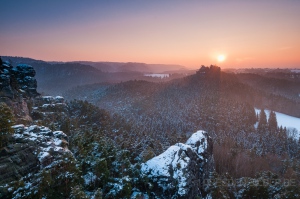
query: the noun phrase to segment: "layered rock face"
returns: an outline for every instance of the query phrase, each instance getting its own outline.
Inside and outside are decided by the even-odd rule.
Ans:
[[[40,169],[52,163],[56,158],[56,157],[63,153],[71,153],[68,149],[67,135],[60,131],[51,131],[48,127],[34,125],[27,127],[22,124],[20,125],[16,125],[12,127],[15,132],[12,136],[10,144],[6,147],[2,148],[0,152],[0,185],[11,182],[17,180],[26,175],[32,172],[36,172]]]
[[[148,177],[152,185],[152,195],[157,198],[185,198],[205,197],[206,194],[202,185],[203,181],[208,175],[209,171],[214,170],[213,166],[210,166],[213,159],[212,155],[213,149],[213,145],[211,139],[205,131],[198,131],[189,138],[185,144],[181,143],[178,143],[170,147],[163,153],[151,159],[142,165],[141,172]]]
[[[35,122],[39,122],[44,125],[48,126],[52,124],[53,124],[54,121],[60,121],[61,124],[67,121],[68,119],[68,113],[67,105],[65,102],[63,97],[59,96],[41,96],[34,98],[31,105],[32,105],[30,114],[32,118]],[[61,129],[61,127],[57,126],[57,129]]]
[[[11,99],[17,98],[18,96],[27,97],[34,97],[38,95],[39,95],[36,90],[37,86],[37,82],[35,78],[34,79],[35,73],[35,71],[32,66],[25,64],[20,64],[16,67],[14,67],[8,62],[2,62],[1,60],[2,64],[0,66],[0,87],[1,97],[7,97]]]

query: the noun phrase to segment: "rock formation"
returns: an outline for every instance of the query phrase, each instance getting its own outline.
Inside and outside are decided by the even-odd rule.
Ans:
[[[189,138],[185,144],[181,143],[178,143],[170,147],[163,153],[151,159],[142,165],[141,172],[148,177],[152,185],[152,195],[159,198],[194,198],[198,196],[205,197],[206,194],[202,185],[203,181],[208,175],[209,171],[214,169],[211,163],[213,161],[212,154],[213,147],[211,139],[205,131],[198,131]]]
[[[26,100],[33,98],[39,95],[37,91],[37,83],[35,77],[35,71],[32,66],[25,64],[20,64],[16,67],[13,67],[10,63],[6,61],[2,61],[0,57],[0,102],[3,102],[13,109],[17,122],[24,123],[31,121],[31,117],[29,116],[29,112]]]
[[[32,66],[25,64],[20,64],[16,66],[18,67],[13,67],[10,63],[5,61],[3,63],[1,59],[2,64],[0,66],[0,89],[1,97],[7,97],[11,99],[14,99],[20,96],[25,97],[34,97],[39,95],[36,90],[37,86],[37,83],[35,77],[34,79],[35,73],[35,71]]]
[[[60,117],[62,118],[57,120],[65,120],[67,117],[67,113],[66,115],[67,109],[67,105],[66,105],[63,97],[59,96],[53,97],[55,96],[40,96],[35,98],[32,102],[32,106],[31,115],[33,120],[46,122],[47,120],[55,118]],[[51,121],[52,120],[48,121],[51,122]]]
[[[52,131],[48,128],[43,126],[32,125],[27,127],[22,124],[11,127],[16,131],[12,136],[9,145],[1,149],[0,153],[0,198],[5,197],[7,190],[5,186],[1,186],[14,181],[19,180],[23,177],[31,173],[36,173],[41,169],[49,165],[54,161],[59,158],[60,155],[64,153],[71,153],[68,149],[68,139],[66,135],[61,131]]]

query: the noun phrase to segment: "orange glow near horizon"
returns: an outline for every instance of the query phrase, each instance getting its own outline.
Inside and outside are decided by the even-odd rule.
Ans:
[[[3,27],[0,31],[0,55],[28,57],[48,61],[76,61],[81,60],[92,61],[137,62],[165,64],[176,64],[185,66],[189,68],[197,68],[201,65],[217,64],[224,68],[243,67],[300,67],[300,25],[299,21],[300,15],[300,2],[294,1],[250,2],[242,1],[219,2],[193,1],[188,3],[180,1],[176,2],[171,1],[155,2],[139,2],[125,1],[119,4],[98,1],[94,6],[85,5],[68,4],[64,7],[58,7],[57,2],[49,3],[53,6],[44,10],[36,5],[21,5],[18,13],[18,6],[14,15],[7,13],[5,8],[0,14],[0,21]],[[21,12],[25,7],[33,6],[32,10],[25,15]],[[78,15],[78,13],[83,10],[85,15]],[[72,9],[67,7],[72,5]]]

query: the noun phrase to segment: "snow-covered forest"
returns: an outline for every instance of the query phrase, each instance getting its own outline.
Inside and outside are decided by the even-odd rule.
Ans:
[[[14,66],[8,61],[1,61],[1,87],[0,184],[0,198],[299,198],[300,166],[300,157],[299,126],[300,100],[293,94],[299,92],[298,86],[286,87],[286,85],[299,85],[299,80],[282,79],[276,82],[274,74],[271,78],[265,74],[239,74],[223,72],[218,66],[201,67],[191,75],[184,75],[161,81],[149,81],[132,78],[128,81],[112,82],[93,82],[84,82],[80,85],[75,85],[64,92],[64,97],[42,95],[36,91],[40,83],[35,81],[35,68],[26,64]],[[289,119],[288,114],[295,119],[294,130],[284,123]],[[77,65],[63,74],[79,74]],[[265,83],[257,90],[253,77]],[[88,66],[91,73],[99,69]],[[273,90],[275,81],[278,89]],[[73,82],[72,76],[67,80]],[[54,86],[50,92],[56,91]]]

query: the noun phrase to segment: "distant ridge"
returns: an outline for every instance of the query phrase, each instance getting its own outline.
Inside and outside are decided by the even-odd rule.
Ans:
[[[179,71],[183,71],[190,70],[184,66],[175,64],[150,64],[138,62],[117,62],[101,61],[97,62],[89,61],[69,61],[65,62],[61,61],[49,61],[37,60],[32,58],[15,56],[2,56],[3,60],[11,60],[14,64],[23,63],[31,64],[36,62],[52,64],[76,63],[92,66],[103,72],[127,72],[132,71],[136,72],[155,73],[164,73],[170,71],[174,72]]]

